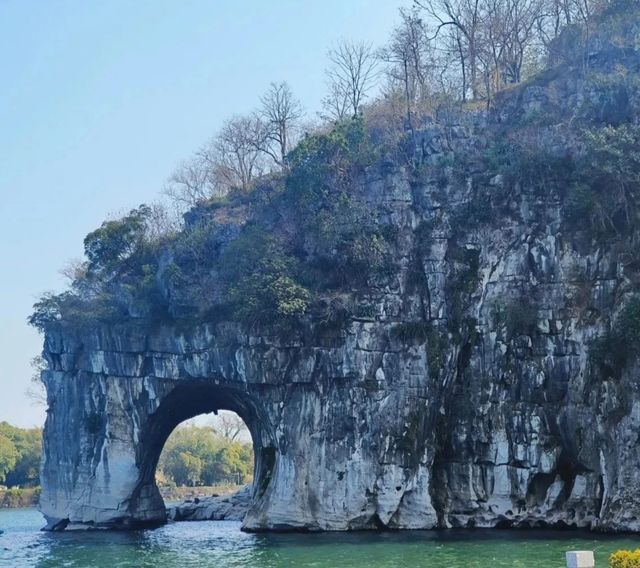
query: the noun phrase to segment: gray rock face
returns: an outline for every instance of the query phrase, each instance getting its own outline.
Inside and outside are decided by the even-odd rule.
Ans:
[[[640,397],[637,366],[630,365],[614,380],[589,369],[589,343],[603,331],[632,289],[618,249],[562,230],[557,187],[542,194],[517,186],[509,196],[508,212],[486,223],[465,228],[457,212],[471,200],[478,182],[500,190],[505,181],[490,170],[462,185],[450,183],[434,165],[448,156],[448,146],[476,148],[496,133],[495,126],[555,101],[561,104],[581,98],[578,81],[552,75],[512,92],[497,111],[462,119],[444,131],[426,128],[415,136],[427,168],[420,178],[398,166],[368,171],[361,185],[380,222],[397,227],[397,273],[390,284],[366,291],[364,316],[354,316],[336,330],[307,321],[303,332],[285,338],[263,333],[250,334],[231,323],[180,327],[134,324],[81,330],[60,326],[47,331],[44,352],[50,368],[44,373],[49,404],[45,433],[41,505],[50,529],[100,527],[123,528],[164,523],[166,514],[153,474],[164,442],[176,424],[197,414],[223,409],[236,411],[251,429],[256,455],[255,481],[243,526],[246,530],[323,530],[564,525],[614,531],[640,531]],[[564,152],[572,143],[550,127],[540,137]],[[638,51],[626,50],[623,56],[638,65]],[[428,239],[418,237],[428,225]]]
[[[330,530],[560,524],[614,530],[640,530],[640,457],[636,447],[640,428],[640,398],[633,368],[617,380],[596,380],[587,373],[588,343],[603,327],[603,318],[584,319],[562,300],[577,290],[570,271],[575,264],[590,265],[593,301],[605,313],[619,305],[625,282],[613,259],[596,249],[583,255],[557,233],[532,233],[524,223],[478,234],[467,250],[478,251],[480,277],[469,308],[478,317],[472,335],[457,337],[449,333],[440,354],[426,340],[401,341],[394,331],[402,321],[413,321],[422,308],[421,298],[402,289],[383,290],[370,302],[380,314],[370,320],[354,320],[344,329],[285,341],[275,337],[247,335],[233,325],[201,326],[186,333],[173,328],[146,329],[130,326],[82,332],[48,332],[44,349],[51,368],[44,374],[49,400],[44,449],[41,507],[50,528],[130,527],[164,522],[165,508],[154,482],[154,472],[163,443],[177,423],[198,414],[224,408],[240,413],[252,432],[257,460],[252,502],[242,525],[249,530],[278,529]],[[493,324],[491,312],[496,302],[517,296],[524,281],[538,293],[532,331],[512,337]],[[448,240],[436,238],[424,263],[430,291],[428,310],[437,315],[447,311]],[[393,196],[394,213],[411,223],[409,186],[398,176],[379,184],[380,193]]]
[[[230,495],[225,495],[187,501],[179,505],[168,507],[167,512],[168,519],[174,521],[190,521],[219,520],[242,521],[250,507],[253,490],[251,485],[247,485],[239,491]]]
[[[406,350],[397,346],[388,352],[376,346],[375,323],[359,321],[341,346],[281,344],[277,338],[247,336],[227,325],[223,336],[204,326],[186,336],[168,328],[147,336],[130,328],[103,330],[74,339],[49,332],[46,349],[53,368],[45,374],[50,401],[42,476],[44,491],[40,506],[51,528],[86,526],[125,527],[163,522],[166,512],[152,477],[163,443],[176,424],[192,416],[222,408],[237,411],[251,429],[257,457],[253,502],[243,522],[246,529],[327,529],[374,528],[383,523],[391,526],[430,527],[438,522],[430,497],[428,447],[420,447],[422,435],[414,414],[428,408],[427,386],[419,376],[425,359],[419,348]],[[373,377],[358,377],[358,369],[372,369]],[[391,376],[403,367],[416,371]],[[421,424],[429,417],[418,417]]]

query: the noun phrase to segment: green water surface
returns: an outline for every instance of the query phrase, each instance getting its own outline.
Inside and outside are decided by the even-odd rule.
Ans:
[[[345,567],[397,568],[404,567],[455,568],[470,567],[565,567],[564,555],[567,550],[586,549],[595,551],[598,568],[606,568],[608,555],[616,549],[640,547],[640,538],[633,536],[608,537],[579,532],[475,530],[469,531],[421,531],[370,533],[276,534],[249,534],[240,532],[237,522],[211,522],[173,523],[157,529],[132,532],[101,532],[45,533],[39,531],[44,521],[35,509],[0,510],[0,566],[17,568],[28,567],[93,567],[97,568],[172,567],[224,568],[247,567],[257,568],[306,567],[330,568]]]

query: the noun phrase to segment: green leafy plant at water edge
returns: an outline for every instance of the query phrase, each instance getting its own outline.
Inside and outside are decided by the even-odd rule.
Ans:
[[[0,481],[4,481],[7,473],[11,471],[15,465],[18,457],[18,454],[15,446],[10,439],[3,435],[0,435]]]
[[[620,550],[613,553],[609,559],[609,564],[610,568],[640,568],[640,548],[634,551],[626,550]]]
[[[35,506],[38,503],[41,491],[40,487],[29,487],[25,488],[19,487],[12,487],[5,490],[0,490],[0,508],[22,508]]]

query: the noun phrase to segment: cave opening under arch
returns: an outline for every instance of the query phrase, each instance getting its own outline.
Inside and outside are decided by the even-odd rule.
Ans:
[[[155,499],[164,503],[156,482],[156,473],[161,454],[169,437],[180,425],[197,416],[225,411],[233,412],[243,421],[249,432],[253,446],[254,456],[252,500],[258,500],[264,493],[273,475],[276,462],[276,447],[271,426],[258,401],[245,391],[203,380],[185,382],[175,387],[163,400],[155,412],[150,416],[137,448],[137,462],[140,466],[140,487],[153,492]]]

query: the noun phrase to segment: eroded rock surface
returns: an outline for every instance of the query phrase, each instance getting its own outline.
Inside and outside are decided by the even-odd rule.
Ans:
[[[257,459],[256,479],[243,526],[250,530],[279,529],[336,530],[390,528],[479,527],[560,525],[618,531],[640,531],[640,399],[637,365],[628,365],[614,378],[596,373],[589,365],[589,345],[605,330],[633,288],[620,247],[565,230],[561,217],[562,187],[532,188],[514,185],[499,216],[474,225],[461,213],[480,187],[502,188],[505,179],[486,164],[470,164],[468,182],[456,184],[446,163],[452,145],[459,151],[485,146],[509,124],[530,119],[543,109],[560,117],[574,113],[605,124],[608,104],[582,105],[601,96],[580,77],[583,61],[571,60],[533,82],[506,93],[491,111],[453,117],[446,127],[424,125],[415,136],[423,164],[420,176],[391,160],[371,167],[361,181],[361,190],[380,221],[397,229],[395,256],[397,271],[390,284],[371,288],[359,297],[360,309],[337,328],[308,319],[301,332],[285,337],[269,333],[249,332],[232,323],[182,325],[134,323],[87,329],[53,326],[46,334],[48,413],[45,435],[41,506],[50,528],[131,527],[165,522],[165,508],[154,482],[154,471],[163,442],[179,421],[221,408],[238,411],[252,431]],[[638,25],[625,30],[632,39],[624,50],[600,40],[607,50],[589,55],[593,69],[602,74],[615,73],[619,62],[633,75],[640,67]],[[572,133],[551,125],[540,127],[541,140],[559,154],[572,151]],[[638,91],[631,89],[624,95],[630,107],[637,103]]]

